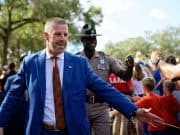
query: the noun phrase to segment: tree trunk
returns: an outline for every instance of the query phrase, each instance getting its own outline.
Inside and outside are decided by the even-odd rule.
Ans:
[[[9,43],[8,45],[9,41],[9,35],[7,34],[3,39],[3,53],[2,57],[3,55],[2,59],[2,63],[3,65],[7,64],[7,59],[8,49]]]

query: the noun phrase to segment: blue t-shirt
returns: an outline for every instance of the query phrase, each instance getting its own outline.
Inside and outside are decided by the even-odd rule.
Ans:
[[[154,71],[153,76],[156,82],[157,85],[158,83],[161,79],[161,73],[159,67],[158,69]],[[161,83],[159,86],[155,88],[155,91],[159,92],[160,95],[163,95],[163,87]]]

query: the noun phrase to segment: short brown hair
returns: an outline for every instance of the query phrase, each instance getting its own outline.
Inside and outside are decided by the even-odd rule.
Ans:
[[[147,77],[143,79],[142,82],[143,86],[146,87],[149,91],[153,91],[155,87],[155,82],[154,78],[151,77]]]
[[[135,63],[134,66],[133,74],[133,78],[137,79],[139,81],[143,79],[144,77],[143,69],[142,68],[140,64],[139,63]]]
[[[57,17],[52,17],[54,18],[49,18],[46,22],[45,26],[44,27],[44,31],[47,32],[49,31],[49,27],[50,29],[53,25],[62,24],[67,24],[65,20],[61,18]]]
[[[165,80],[163,83],[163,90],[164,88],[168,89],[168,91],[172,93],[175,89],[175,84],[170,80]]]

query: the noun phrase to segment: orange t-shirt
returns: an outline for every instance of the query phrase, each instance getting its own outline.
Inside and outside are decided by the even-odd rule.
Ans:
[[[179,108],[179,107],[176,97],[173,96],[173,95],[170,95],[166,96],[162,96],[160,97],[160,101],[163,118],[165,121],[166,122],[170,124],[176,125],[176,126],[178,125],[177,116],[176,118]]]
[[[143,97],[135,103],[139,108],[147,108],[145,109],[151,108],[151,111],[150,112],[157,115],[158,116],[162,118],[161,112],[160,107],[161,109],[160,105],[160,101],[159,96],[153,93],[150,93],[150,94]],[[148,124],[148,131],[164,131],[165,129],[166,128],[162,125],[158,125],[157,127],[154,127]]]

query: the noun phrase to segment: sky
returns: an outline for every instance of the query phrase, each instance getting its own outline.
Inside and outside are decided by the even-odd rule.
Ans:
[[[180,25],[180,0],[80,0],[80,1],[85,8],[91,6],[91,5],[95,6],[100,7],[102,8],[102,12],[104,16],[103,18],[103,22],[97,27],[96,28],[97,33],[102,34],[102,36],[97,37],[98,42],[97,49],[97,50],[101,50],[104,48],[104,44],[109,43],[107,42],[117,43],[115,42],[126,40],[126,39],[141,36],[145,36],[145,31],[157,32],[165,29],[170,26],[179,27]]]

